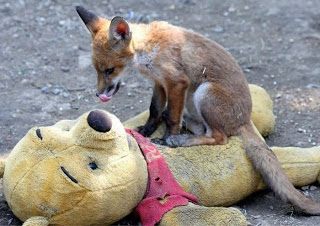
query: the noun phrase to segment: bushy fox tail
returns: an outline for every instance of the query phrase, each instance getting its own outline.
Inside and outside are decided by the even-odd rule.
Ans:
[[[239,131],[245,145],[245,149],[248,156],[256,170],[261,174],[266,184],[272,189],[274,193],[284,201],[291,204],[296,211],[306,214],[313,215],[320,215],[320,203],[317,203],[307,198],[300,193],[293,185],[285,173],[277,158],[270,148],[266,144],[256,133],[250,123],[241,127]]]

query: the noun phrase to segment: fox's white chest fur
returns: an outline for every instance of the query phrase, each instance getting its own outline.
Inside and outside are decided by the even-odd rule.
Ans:
[[[136,51],[133,60],[133,66],[137,68],[141,73],[158,81],[160,81],[164,78],[163,77],[161,73],[159,69],[158,71],[157,65],[154,64],[155,60],[158,55],[159,51],[159,46],[154,46],[154,47],[150,52],[142,51]]]

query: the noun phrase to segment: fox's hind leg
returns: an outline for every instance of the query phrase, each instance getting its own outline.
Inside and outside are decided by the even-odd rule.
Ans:
[[[187,98],[187,102],[186,105],[187,109],[191,114],[191,116],[184,116],[187,126],[189,122],[189,130],[195,134],[178,134],[170,135],[161,139],[154,139],[151,141],[172,147],[184,146],[184,147],[200,145],[222,145],[227,143],[227,136],[222,129],[215,127],[217,126],[213,123],[217,120],[212,120],[212,118],[217,117],[223,117],[220,115],[216,117],[214,110],[208,115],[208,111],[203,111],[209,108],[215,109],[219,107],[214,105],[214,98],[209,99],[213,94],[207,94],[210,92],[211,84],[209,83],[205,83],[200,86],[192,96],[194,98]],[[163,119],[167,124],[167,116],[165,112],[163,115]],[[208,117],[211,120],[207,120]]]
[[[201,135],[205,134],[206,129],[202,122],[200,122],[192,118],[192,116],[187,115],[189,114],[184,114],[183,116],[183,120],[182,125],[185,129],[191,132],[195,135]]]

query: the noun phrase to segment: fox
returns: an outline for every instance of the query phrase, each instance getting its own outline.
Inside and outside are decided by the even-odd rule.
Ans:
[[[250,119],[252,108],[252,102],[247,80],[238,64],[231,54],[219,44],[195,32],[161,21],[155,21],[148,24],[142,24],[128,23],[124,18],[117,16],[110,20],[99,16],[81,6],[77,6],[76,11],[92,35],[91,52],[92,62],[97,74],[97,95],[103,103],[109,101],[119,90],[122,76],[130,68],[134,67],[143,75],[154,81],[153,93],[149,109],[150,113],[145,125],[138,127],[138,132],[147,137],[153,133],[163,120],[167,126],[163,138],[154,138],[153,142],[174,147],[185,147],[197,145],[226,145],[229,136],[238,136],[242,139],[247,155],[254,167],[262,176],[267,186],[279,197],[285,202],[291,204],[296,212],[311,215],[320,215],[320,204],[305,197],[292,185],[273,152],[267,145],[256,133]],[[180,134],[182,123],[192,134]]]

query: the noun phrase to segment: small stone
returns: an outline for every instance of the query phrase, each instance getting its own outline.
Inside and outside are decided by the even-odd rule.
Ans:
[[[59,25],[63,26],[64,24],[65,26],[66,21],[62,20],[60,22],[59,20]]]
[[[57,95],[62,91],[58,88],[54,88],[52,92],[54,95]]]
[[[171,10],[175,10],[175,5],[172,5],[168,8]]]
[[[272,16],[277,14],[280,13],[280,9],[278,8],[269,8],[268,12],[265,14],[268,16]]]
[[[50,88],[46,86],[46,87],[41,88],[41,92],[45,94],[49,94],[50,92]]]
[[[84,69],[88,68],[91,64],[91,59],[90,54],[84,53],[80,55],[79,54],[78,61],[79,68],[83,70]]]
[[[281,98],[282,95],[281,94],[277,94],[276,97],[277,99]]]
[[[232,6],[230,7],[229,7],[228,11],[231,12],[231,13],[236,11],[236,9]]]
[[[216,25],[218,26],[214,26],[216,27],[213,29],[216,33],[220,33],[224,31],[224,29],[220,26]]]
[[[306,133],[306,130],[301,128],[298,128],[297,132],[298,131],[300,133]]]
[[[133,20],[134,18],[134,14],[136,14],[132,11],[129,11],[128,14],[127,19],[129,20]]]
[[[230,14],[228,12],[224,12],[223,14],[224,16],[228,16]]]
[[[308,89],[315,88],[319,88],[320,86],[316,84],[312,83],[311,83],[306,86]]]
[[[59,108],[60,111],[69,110],[73,108],[71,106],[70,103],[63,103]]]
[[[270,210],[273,210],[275,208],[273,206],[269,206]]]
[[[188,4],[194,5],[195,3],[191,0],[182,0],[182,3],[187,5]]]
[[[317,187],[313,185],[311,185],[309,189],[312,191],[317,190]]]
[[[246,10],[249,10],[251,8],[248,6],[244,6],[245,11]]]
[[[290,38],[292,39],[289,39],[289,42],[292,43],[294,42],[294,39]]]
[[[23,79],[22,81],[21,79],[21,84],[25,84],[24,85],[29,83],[29,80],[27,79]]]
[[[132,96],[132,93],[130,92],[126,94],[130,97]]]
[[[302,190],[305,191],[309,189],[309,185],[308,185],[301,187]]]
[[[69,72],[70,71],[70,67],[66,66],[62,66],[61,69],[61,71],[65,72]]]
[[[79,46],[78,45],[74,45],[73,47],[72,45],[72,50],[76,50],[74,51],[79,50]]]
[[[47,20],[43,17],[38,17],[40,18],[36,18],[36,21],[41,22],[45,22]]]
[[[63,91],[62,96],[65,98],[69,97],[69,93],[65,92],[64,93]]]
[[[144,15],[140,14],[139,16],[138,14],[136,21],[139,23],[148,23],[149,21],[148,17]]]

